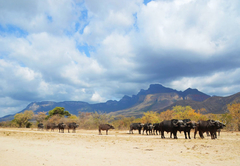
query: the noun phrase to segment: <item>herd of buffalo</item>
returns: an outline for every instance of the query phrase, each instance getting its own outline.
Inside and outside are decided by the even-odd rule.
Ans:
[[[203,133],[206,132],[209,136],[209,132],[212,140],[213,139],[217,138],[217,133],[216,135],[217,131],[219,136],[220,134],[220,130],[227,125],[219,121],[215,120],[209,120],[205,121],[199,120],[198,122],[192,121],[189,119],[180,120],[176,119],[171,119],[173,120],[165,120],[159,123],[153,123],[155,124],[149,123],[144,124],[140,123],[131,123],[129,133],[133,134],[133,130],[138,130],[139,134],[141,134],[141,130],[143,135],[146,130],[146,134],[161,134],[161,138],[165,138],[164,133],[165,132],[170,133],[170,138],[172,138],[172,133],[175,140],[176,138],[177,140],[177,134],[178,130],[180,133],[183,131],[185,135],[185,139],[191,139],[190,134],[191,129],[195,130],[194,134],[194,138],[196,138],[196,135],[198,131],[201,138],[204,138]],[[48,123],[46,126],[46,130],[52,129],[51,130],[52,132],[56,128],[58,128],[60,132],[64,133],[64,129],[68,129],[68,133],[71,128],[76,133],[76,129],[79,125],[75,123],[60,123],[56,125],[55,123]],[[99,133],[101,136],[101,130],[106,130],[106,134],[108,134],[108,130],[110,129],[114,129],[113,125],[107,124],[100,124],[99,127]],[[39,123],[41,124],[38,124],[38,129],[42,129],[42,131],[44,127],[43,123]]]

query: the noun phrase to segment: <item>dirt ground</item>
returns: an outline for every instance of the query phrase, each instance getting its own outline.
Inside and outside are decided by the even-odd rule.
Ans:
[[[166,139],[162,139],[157,135],[153,135],[149,136],[145,135],[139,135],[136,130],[134,134],[128,134],[128,131],[110,130],[109,135],[105,135],[105,130],[102,135],[98,135],[98,130],[79,130],[75,133],[58,133],[57,129],[55,132],[45,131],[39,131],[36,129],[24,129],[0,128],[0,166],[22,166],[31,165],[38,166],[42,165],[51,166],[94,166],[92,165],[99,166],[146,166],[167,165],[165,166],[178,165],[217,165],[240,166],[240,132],[221,132],[221,136],[216,140],[212,140],[208,137],[201,139],[197,135],[197,139],[185,140],[183,133],[178,133],[178,139],[176,140],[169,138],[169,134],[165,133]],[[193,138],[193,133],[190,134]]]

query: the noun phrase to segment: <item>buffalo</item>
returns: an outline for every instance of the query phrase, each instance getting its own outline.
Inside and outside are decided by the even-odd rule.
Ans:
[[[217,125],[218,127],[215,133],[213,133],[213,137],[216,138],[217,138],[217,136],[216,132],[218,132],[218,136],[220,136],[220,133],[221,129],[222,129],[227,126],[223,123],[219,121],[217,121],[215,122],[219,124]]]
[[[39,123],[38,126],[38,130],[43,130],[44,126],[43,123]]]
[[[111,129],[115,129],[112,125],[108,124],[100,124],[99,127],[99,135],[102,135],[101,130],[106,130],[106,135],[108,135],[108,130]]]
[[[154,123],[153,126],[153,133],[155,136],[155,131],[158,136],[158,131],[160,135],[160,123]]]
[[[199,120],[195,129],[194,136],[195,139],[196,137],[197,131],[199,132],[199,136],[203,139],[204,138],[203,133],[206,132],[210,132],[211,136],[211,139],[215,139],[216,137],[216,131],[220,128],[220,124],[219,121],[211,120],[204,121],[200,120]]]
[[[71,131],[75,133],[76,131],[76,129],[79,125],[74,122],[72,123],[67,123],[68,133],[70,132],[69,129],[72,129],[74,131]]]
[[[194,129],[196,126],[196,122],[192,121],[189,119],[183,119],[184,127],[181,127],[177,130],[181,132],[182,131],[184,131],[185,139],[187,139],[187,134],[188,136],[188,138],[191,139],[190,134],[191,129]]]
[[[58,124],[59,134],[60,132],[64,133],[64,128],[66,127],[66,123],[65,125],[63,122]]]
[[[168,134],[168,132],[172,133],[170,134],[170,138],[171,138],[171,134],[175,135],[174,136],[174,139],[177,139],[177,131],[181,130],[179,129],[184,127],[185,127],[185,126],[182,120],[174,119],[170,120],[164,120],[164,121],[160,123],[161,137],[161,138],[165,138],[164,133],[165,130]]]
[[[142,133],[143,135],[145,130],[146,132],[147,136],[149,131],[149,134],[152,134],[152,131],[153,127],[152,123],[147,123],[143,125],[143,133]]]
[[[46,127],[47,132],[49,128],[50,129],[52,130],[50,131],[55,131],[53,130],[59,126],[54,123],[48,123]]]
[[[218,130],[217,129],[218,135],[219,137],[220,135],[220,133],[221,129],[222,129],[227,126],[225,125],[227,124],[225,124],[221,122],[220,121],[220,126]]]
[[[129,134],[130,133],[134,134],[133,133],[133,130],[138,130],[140,135],[141,133],[141,132],[143,125],[142,123],[132,123],[130,126]]]

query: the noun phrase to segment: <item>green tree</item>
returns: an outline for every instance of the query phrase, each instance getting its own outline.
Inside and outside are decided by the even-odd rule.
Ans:
[[[64,107],[55,107],[54,109],[49,111],[48,114],[49,114],[47,118],[49,118],[55,115],[59,115],[60,117],[67,116],[71,116],[71,115],[67,110],[66,112]]]
[[[34,115],[33,111],[27,110],[25,111],[23,112],[25,113],[19,113],[14,116],[14,120],[13,121],[18,124],[19,127],[26,127],[26,126],[30,119],[32,119],[33,115]]]

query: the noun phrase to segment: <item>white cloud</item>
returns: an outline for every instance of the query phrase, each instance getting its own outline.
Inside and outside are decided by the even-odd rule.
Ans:
[[[151,1],[147,6],[143,6],[138,14],[138,23],[140,34],[138,40],[141,40],[150,47],[159,51],[162,49],[175,49],[186,50],[198,53],[199,54],[211,56],[211,55],[219,52],[227,48],[233,41],[237,39],[232,32],[235,32],[239,37],[239,33],[236,28],[240,26],[239,22],[232,21],[239,17],[234,14],[237,9],[237,5],[240,2],[234,1],[228,5],[226,1],[218,1],[212,0],[210,1],[173,1],[169,2],[163,1]]]
[[[96,91],[92,96],[91,99],[91,101],[98,102],[102,102],[106,100],[100,96]]]
[[[181,79],[173,81],[169,84],[169,87],[180,90],[184,90],[190,87],[192,88],[196,88],[201,91],[206,93],[206,92],[210,95],[221,95],[225,96],[237,93],[240,91],[236,90],[240,87],[240,78],[238,77],[240,74],[240,68],[236,68],[238,69],[231,70],[224,72],[217,72],[210,75],[199,77],[185,77]]]
[[[184,90],[189,87],[198,89],[209,94],[225,95],[237,92],[240,82],[238,78],[239,72],[239,52],[240,2],[236,0],[229,1],[221,0],[208,0],[204,1],[188,0],[173,0],[169,1],[161,0],[152,1],[145,5],[142,0],[122,1],[104,0],[106,1],[92,0],[84,1],[64,0],[55,2],[47,0],[26,1],[0,0],[0,77],[0,96],[4,101],[26,103],[33,101],[50,100],[60,101],[67,100],[77,100],[91,102],[101,102],[111,99],[119,99],[125,94],[129,95],[136,94],[140,89],[148,87],[152,83],[159,83],[180,90]],[[16,105],[10,104],[4,107],[5,113],[20,109]],[[79,46],[89,50],[88,58],[84,52],[79,51]],[[18,35],[11,31],[17,31]]]

